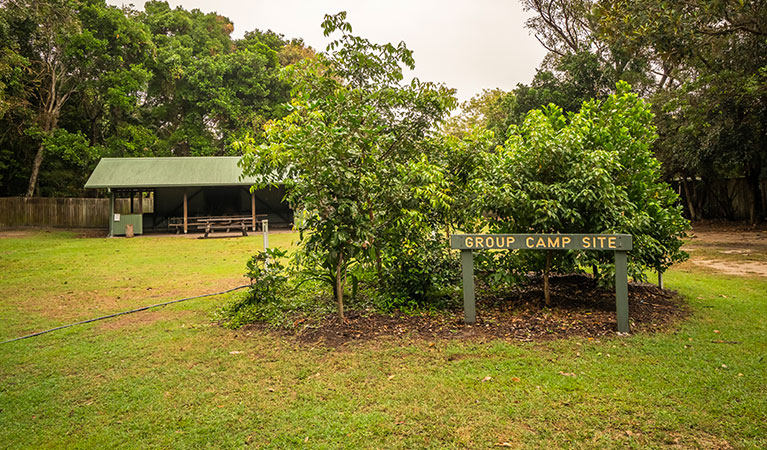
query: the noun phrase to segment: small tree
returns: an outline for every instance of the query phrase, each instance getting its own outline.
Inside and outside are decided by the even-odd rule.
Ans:
[[[688,225],[676,203],[677,197],[671,188],[660,180],[660,164],[653,156],[651,146],[656,136],[649,105],[631,92],[627,83],[618,83],[618,93],[601,102],[593,100],[583,104],[580,112],[567,116],[555,105],[530,112],[520,128],[512,127],[506,145],[488,156],[487,188],[483,201],[486,209],[490,228],[493,232],[576,233],[628,233],[634,235],[634,249],[629,254],[629,272],[634,278],[645,279],[644,269],[664,270],[672,263],[683,259],[686,255],[680,251],[681,239]],[[543,255],[539,253],[527,255],[522,262],[531,263],[543,271],[545,299],[550,304],[548,277],[552,270],[594,266],[596,274],[604,278],[614,270],[609,257],[598,252],[562,252],[546,251]]]
[[[332,285],[340,318],[344,318],[343,300],[347,269],[352,264],[376,259],[379,267],[387,223],[382,222],[392,210],[392,193],[401,192],[398,175],[400,166],[416,159],[422,153],[432,125],[443,119],[456,102],[450,89],[416,80],[402,86],[402,66],[413,68],[412,52],[404,45],[376,44],[351,34],[351,25],[345,21],[345,12],[326,17],[322,25],[326,35],[340,33],[339,39],[329,43],[328,53],[288,68],[286,74],[294,84],[290,114],[283,119],[268,123],[265,128],[264,144],[257,146],[252,138],[237,144],[245,151],[242,163],[245,173],[262,177],[262,185],[285,182],[286,199],[294,210],[301,211],[300,227],[302,251],[314,254],[302,261],[314,262],[320,266],[309,268],[324,273],[318,279],[329,281]]]

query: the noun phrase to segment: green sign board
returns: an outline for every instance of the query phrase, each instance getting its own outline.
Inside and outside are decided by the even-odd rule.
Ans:
[[[475,323],[476,317],[473,265],[473,251],[478,250],[529,249],[527,250],[584,250],[613,251],[615,258],[615,275],[617,326],[618,332],[629,332],[628,297],[627,252],[632,249],[632,236],[625,234],[458,234],[451,236],[451,248],[461,250],[464,303],[464,315],[466,323]]]
[[[608,235],[604,234],[463,234],[451,236],[451,247],[455,249],[467,250],[494,249],[526,249],[549,250],[616,250],[627,251],[632,249],[632,236],[623,234]]]

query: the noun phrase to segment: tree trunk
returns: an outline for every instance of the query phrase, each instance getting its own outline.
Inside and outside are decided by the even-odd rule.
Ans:
[[[26,197],[33,197],[37,186],[39,171],[43,160],[44,152],[44,141],[41,141],[34,159],[32,169],[26,194]],[[47,108],[42,117],[42,130],[44,135],[47,136],[56,128],[57,124],[59,108],[54,107],[52,108]]]
[[[696,212],[693,188],[694,190],[694,184],[691,190],[686,175],[682,180],[682,185],[685,192],[685,198],[690,214],[690,220],[695,222],[698,218]]]
[[[761,209],[763,193],[761,192],[760,179],[761,168],[759,164],[752,165],[747,173],[746,181],[749,189],[750,199],[749,215],[750,223],[753,225],[757,224],[761,219],[764,211]]]
[[[760,180],[761,205],[762,207],[763,214],[767,215],[767,180]]]
[[[343,259],[343,252],[340,252],[336,267],[335,286],[335,291],[338,308],[339,317],[343,323],[345,319],[344,315],[343,300],[343,294],[344,286],[342,274]]]
[[[546,263],[544,272],[543,276],[544,286],[544,295],[546,307],[547,306],[551,307],[550,288],[549,278],[551,267],[551,251],[547,249],[546,254]]]
[[[37,183],[39,172],[43,159],[44,145],[42,141],[39,146],[33,162],[32,170],[29,181],[28,188],[26,193],[26,197],[33,197]]]

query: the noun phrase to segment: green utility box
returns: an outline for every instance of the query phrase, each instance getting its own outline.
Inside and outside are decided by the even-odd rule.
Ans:
[[[112,229],[113,235],[117,236],[126,234],[126,225],[133,225],[134,234],[139,235],[143,234],[143,214],[113,214],[112,221],[113,228]]]

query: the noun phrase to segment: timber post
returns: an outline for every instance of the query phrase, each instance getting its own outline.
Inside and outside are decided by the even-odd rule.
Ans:
[[[256,211],[255,192],[251,192],[251,200],[252,222],[252,231],[255,232],[257,227],[256,220]]]
[[[627,251],[614,251],[615,269],[616,310],[617,320],[617,328],[618,332],[627,333],[630,331],[629,324],[628,294],[627,259]]]
[[[184,192],[183,201],[183,228],[184,234],[187,234],[188,228],[188,200],[187,191],[185,188]]]
[[[109,232],[108,237],[114,237],[114,225],[115,203],[115,192],[110,189],[109,215]]]
[[[461,249],[461,259],[463,286],[464,310],[464,322],[468,324],[472,324],[476,322],[475,290],[474,283],[473,251],[469,249]]]
[[[264,252],[266,252],[269,246],[268,237],[269,228],[268,227],[268,219],[263,219],[262,222],[263,245]],[[268,268],[268,258],[269,257],[265,258],[264,263],[265,268]]]

